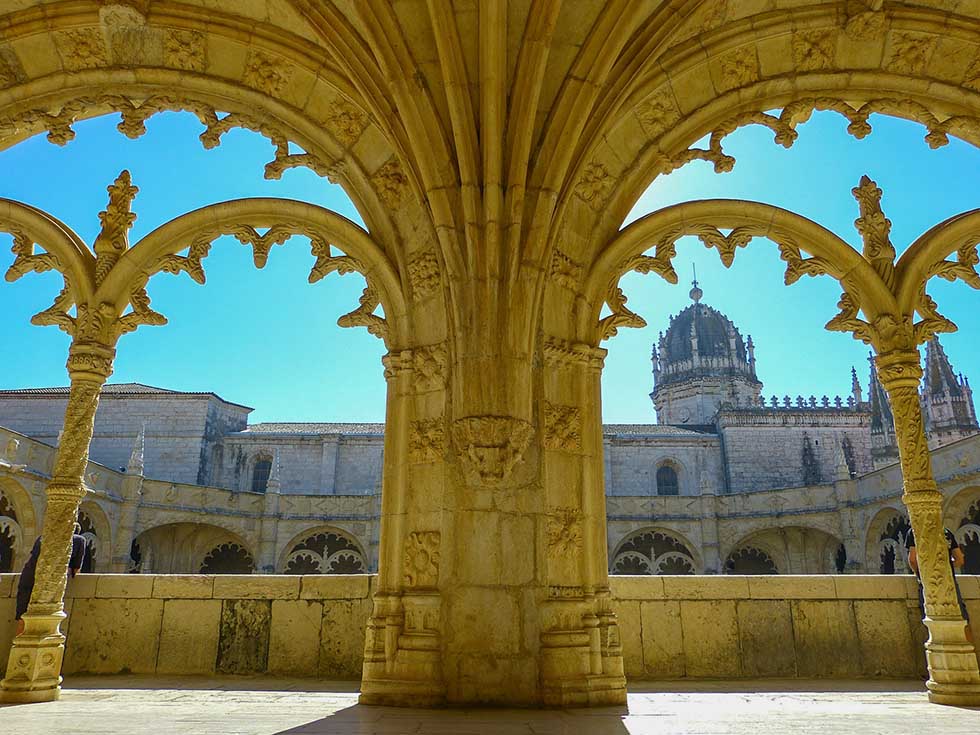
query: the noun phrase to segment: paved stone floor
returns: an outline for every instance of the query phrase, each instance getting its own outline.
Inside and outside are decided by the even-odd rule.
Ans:
[[[783,735],[790,733],[868,735],[905,733],[955,735],[980,733],[980,710],[928,705],[921,682],[811,682],[803,681],[632,683],[628,707],[585,710],[421,710],[357,706],[356,683],[274,679],[215,678],[75,677],[68,680],[60,702],[0,708],[0,732],[22,735],[212,734],[271,735],[348,735],[428,733],[452,735],[566,735],[728,734]]]

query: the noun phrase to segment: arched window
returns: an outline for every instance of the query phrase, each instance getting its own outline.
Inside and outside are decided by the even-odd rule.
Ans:
[[[272,460],[267,458],[261,458],[256,460],[253,467],[252,480],[251,488],[253,492],[265,493],[272,468]]]
[[[679,485],[677,473],[670,465],[664,465],[657,470],[656,478],[658,495],[679,495]]]

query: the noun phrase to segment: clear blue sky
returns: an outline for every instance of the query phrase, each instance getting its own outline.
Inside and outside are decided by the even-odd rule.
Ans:
[[[307,243],[297,238],[274,250],[264,271],[253,268],[249,250],[226,238],[205,262],[209,282],[202,288],[185,277],[159,276],[149,284],[154,307],[171,320],[165,328],[146,327],[121,339],[113,382],[135,381],[182,390],[208,390],[256,408],[252,420],[379,421],[384,418],[383,344],[362,329],[338,329],[335,319],[355,307],[364,282],[358,275],[332,276],[310,287],[306,279],[312,260]],[[733,173],[719,175],[700,162],[657,181],[638,203],[631,219],[666,205],[695,198],[720,197],[756,199],[792,209],[832,229],[852,243],[860,242],[852,225],[858,211],[849,191],[866,172],[885,190],[883,205],[893,224],[893,240],[900,251],[919,234],[946,217],[980,206],[980,151],[958,141],[934,152],[924,143],[922,126],[875,115],[873,136],[858,142],[846,135],[843,118],[824,112],[800,129],[800,140],[788,151],[772,143],[772,133],[760,128],[742,129],[728,138],[727,148],[739,161]],[[290,170],[278,183],[262,179],[263,165],[272,158],[272,146],[258,134],[233,130],[216,150],[204,151],[197,138],[202,126],[189,114],[165,114],[150,119],[146,136],[134,142],[115,131],[116,115],[80,123],[76,140],[61,149],[39,136],[0,153],[0,196],[25,202],[55,214],[90,243],[98,231],[97,213],[106,205],[105,187],[126,167],[139,187],[133,241],[175,216],[212,202],[246,196],[280,196],[315,202],[357,220],[353,207],[341,189],[305,170]],[[653,276],[626,275],[622,282],[631,306],[649,321],[647,330],[622,330],[610,343],[604,376],[603,415],[606,422],[652,422],[650,344],[688,300],[691,264],[696,264],[705,302],[723,311],[756,342],[759,374],[766,394],[848,395],[852,364],[867,385],[867,348],[846,335],[826,332],[822,325],[833,315],[840,290],[830,278],[804,280],[785,288],[776,246],[760,240],[739,252],[732,270],[723,269],[715,252],[685,240],[676,261],[683,282],[672,287]],[[64,385],[67,337],[55,328],[30,326],[29,316],[48,306],[61,285],[56,275],[48,274],[0,284],[0,343],[5,345],[0,388]],[[980,295],[965,286],[939,283],[930,289],[943,311],[964,330],[943,340],[955,367],[980,381],[980,355],[974,318]],[[0,235],[0,269],[11,263],[9,237]]]

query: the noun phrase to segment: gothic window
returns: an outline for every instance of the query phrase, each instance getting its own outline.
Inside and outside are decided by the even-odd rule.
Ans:
[[[253,467],[251,490],[254,492],[264,493],[266,491],[272,467],[272,459],[263,457],[256,460]]]
[[[219,545],[210,551],[205,557],[199,572],[203,574],[252,574],[254,567],[254,562],[250,553],[239,544],[230,542]]]
[[[633,534],[620,546],[612,564],[612,574],[631,575],[684,575],[695,574],[696,568],[692,553],[683,543],[666,533],[658,531],[641,531]]]
[[[95,565],[98,546],[98,539],[94,524],[89,516],[83,511],[79,511],[78,516],[78,522],[81,527],[81,535],[85,538],[86,544],[81,570],[84,573],[91,573],[95,571]]]
[[[656,473],[657,493],[662,496],[671,495],[675,496],[679,494],[679,485],[677,473],[672,466],[664,465],[659,468]]]
[[[288,574],[362,574],[367,572],[366,563],[358,545],[351,539],[340,533],[329,531],[314,534],[294,546],[287,557],[284,571]]]
[[[759,549],[751,547],[745,547],[732,552],[726,561],[724,566],[726,574],[758,575],[764,575],[779,574],[775,563],[767,553]]]
[[[904,573],[904,555],[903,551],[906,538],[910,530],[909,520],[903,515],[896,515],[889,522],[879,537],[879,556],[880,560],[879,571],[882,574]]]
[[[966,515],[961,522],[957,534],[966,560],[960,573],[976,575],[980,574],[980,499],[969,508]]]

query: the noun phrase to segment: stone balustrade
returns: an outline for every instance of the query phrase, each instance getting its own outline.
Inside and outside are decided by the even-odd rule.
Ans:
[[[613,577],[610,581],[620,628],[627,675],[632,679],[809,677],[866,678],[915,677],[926,671],[915,583],[911,576],[774,576]],[[360,678],[365,623],[370,612],[374,575],[269,576],[83,575],[71,581],[66,598],[68,639],[64,673],[226,674],[267,674],[354,680]],[[0,574],[0,668],[5,667],[12,633],[17,574]],[[962,576],[958,580],[974,621],[974,635],[980,640],[980,577]]]

